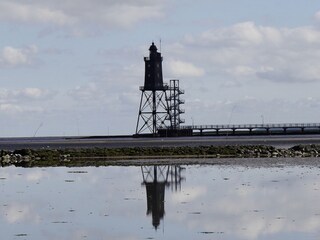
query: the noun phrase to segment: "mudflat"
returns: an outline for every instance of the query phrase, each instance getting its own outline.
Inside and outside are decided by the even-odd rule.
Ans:
[[[265,165],[288,164],[309,164],[314,165],[319,163],[320,159],[320,145],[310,144],[306,145],[297,145],[290,148],[278,148],[271,146],[260,145],[206,146],[200,146],[192,147],[188,146],[178,147],[140,147],[118,148],[86,148],[64,149],[23,149],[11,151],[5,150],[1,150],[0,154],[1,160],[0,159],[1,166],[7,166],[12,165],[26,167],[72,166],[99,166],[122,165],[146,165],[175,164],[209,164],[232,165]]]

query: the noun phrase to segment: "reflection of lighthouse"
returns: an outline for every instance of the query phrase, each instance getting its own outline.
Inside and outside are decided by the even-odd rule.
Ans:
[[[160,220],[163,219],[165,211],[164,209],[165,193],[165,186],[170,187],[174,191],[181,191],[181,183],[184,179],[182,176],[182,172],[185,168],[178,166],[172,166],[166,165],[168,166],[142,166],[141,169],[143,178],[143,182],[142,184],[146,186],[147,200],[147,215],[152,214],[152,224],[156,230],[160,224]]]

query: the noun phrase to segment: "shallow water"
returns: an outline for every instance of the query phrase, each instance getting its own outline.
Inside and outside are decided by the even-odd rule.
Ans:
[[[283,239],[319,239],[320,235],[320,169],[315,166],[295,166],[250,168],[238,166],[192,165],[188,166],[129,167],[41,168],[33,168],[29,169],[12,167],[0,168],[0,222],[2,239],[110,239]]]

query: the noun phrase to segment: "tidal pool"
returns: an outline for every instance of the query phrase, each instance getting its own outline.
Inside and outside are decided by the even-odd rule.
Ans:
[[[72,168],[61,167],[43,168],[20,168],[12,167],[0,168],[0,222],[2,239],[30,239],[34,240],[79,239],[188,239],[320,239],[320,168],[316,166],[300,166],[254,167],[206,165],[165,166],[119,167],[94,167]]]

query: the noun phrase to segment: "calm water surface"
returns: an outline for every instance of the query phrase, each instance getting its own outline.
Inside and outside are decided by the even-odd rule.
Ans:
[[[297,166],[249,168],[238,166],[196,166],[103,167],[67,168],[63,167],[26,169],[12,167],[0,168],[0,187],[1,191],[0,210],[1,239],[30,239],[34,240],[53,239],[193,239],[320,239],[320,168],[313,166],[309,167]]]

